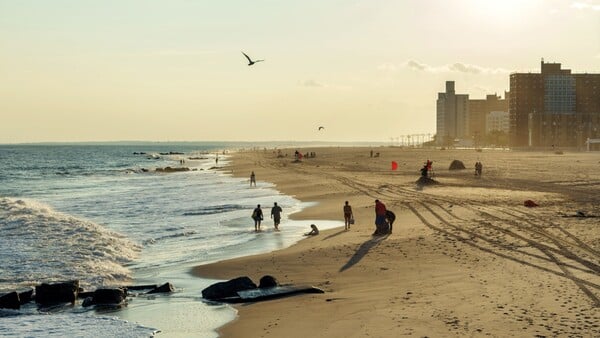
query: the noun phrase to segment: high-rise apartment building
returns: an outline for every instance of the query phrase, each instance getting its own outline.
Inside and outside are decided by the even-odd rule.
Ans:
[[[572,74],[570,69],[562,69],[560,63],[545,63],[542,59],[541,66],[541,73],[514,73],[510,75],[509,118],[510,116],[510,145],[514,147],[580,147],[584,145],[587,138],[600,138],[600,74]]]
[[[468,94],[456,94],[454,81],[446,81],[446,91],[443,93],[438,93],[437,106],[437,143],[441,145],[449,144],[453,144],[455,139],[465,139],[469,137],[469,98]]]
[[[491,112],[508,112],[508,101],[506,98],[510,93],[505,92],[505,100],[495,94],[491,95],[487,95],[485,99],[470,100],[468,94],[455,94],[455,81],[446,81],[446,91],[442,93],[438,93],[437,106],[437,145],[452,145],[458,140],[464,145],[479,145],[486,141],[486,125],[488,117]]]

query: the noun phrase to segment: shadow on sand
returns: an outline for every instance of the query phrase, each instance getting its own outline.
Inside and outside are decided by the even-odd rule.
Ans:
[[[360,246],[356,252],[345,265],[340,268],[339,272],[342,272],[350,268],[361,260],[369,251],[371,249],[387,238],[390,235],[381,236],[375,237],[365,242]]]
[[[322,239],[324,241],[342,234],[348,231],[344,230],[340,230],[342,231],[339,231],[328,236]]]

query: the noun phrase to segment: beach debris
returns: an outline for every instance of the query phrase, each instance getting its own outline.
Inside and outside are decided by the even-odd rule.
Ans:
[[[396,170],[398,169],[398,163],[395,161],[391,161],[391,170],[395,171]]]
[[[208,300],[230,303],[237,303],[252,302],[278,298],[301,293],[325,293],[322,289],[317,288],[313,286],[300,286],[286,285],[280,286],[274,276],[266,275],[260,279],[260,285],[258,288],[250,278],[245,276],[236,278],[225,282],[216,283],[202,290],[202,297]]]
[[[600,216],[592,215],[580,210],[581,211],[577,211],[575,214],[567,215],[569,214],[559,213],[563,217],[567,217],[586,218],[593,218],[600,217]]]
[[[21,303],[19,296],[19,294],[15,291],[4,295],[0,296],[0,308],[12,309],[16,310],[20,309]]]
[[[319,126],[318,128],[319,132],[320,130],[324,130],[325,128],[323,126]]]
[[[43,283],[35,287],[35,302],[43,306],[59,303],[74,303],[78,296],[79,289],[79,281],[77,280],[70,281],[51,284]]]
[[[531,200],[528,200],[524,201],[524,206],[527,207],[531,208],[532,207],[538,207],[539,205],[535,202]]]
[[[174,288],[172,284],[168,282],[147,292],[148,294],[159,293],[169,293],[174,292]]]
[[[243,276],[224,282],[220,282],[213,284],[206,288],[202,290],[202,294],[203,298],[210,300],[215,300],[224,299],[230,297],[238,297],[237,291],[240,291],[257,288],[257,286],[248,276]]]
[[[459,160],[453,160],[450,165],[449,168],[449,170],[459,170],[466,169],[466,168],[463,162]]]

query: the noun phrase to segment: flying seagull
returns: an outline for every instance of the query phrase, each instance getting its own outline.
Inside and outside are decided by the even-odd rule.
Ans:
[[[265,61],[263,60],[257,60],[253,61],[248,55],[243,52],[241,53],[247,58],[249,63],[248,62],[248,66],[250,66],[258,62]]]
[[[324,129],[322,130],[326,129],[322,126],[321,125],[318,129],[319,130],[321,130]]]

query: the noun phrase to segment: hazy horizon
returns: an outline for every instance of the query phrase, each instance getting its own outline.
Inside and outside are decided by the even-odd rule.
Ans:
[[[435,134],[435,99],[445,88],[445,81],[456,81],[456,93],[469,94],[472,99],[485,98],[486,94],[504,95],[509,89],[510,72],[539,72],[540,61],[557,62],[577,73],[600,73],[600,0],[517,0],[497,1],[477,0],[401,2],[395,1],[308,1],[292,3],[271,0],[210,2],[177,0],[168,2],[124,1],[83,2],[62,0],[21,2],[0,0],[0,40],[4,49],[0,56],[0,115],[0,143],[101,142],[111,141],[172,142],[286,142],[281,140],[328,142],[384,142],[404,134]],[[262,62],[249,67],[241,51]]]

